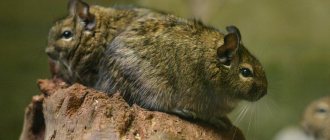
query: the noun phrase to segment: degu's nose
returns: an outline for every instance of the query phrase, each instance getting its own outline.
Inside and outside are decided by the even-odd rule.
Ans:
[[[48,56],[52,59],[54,60],[58,59],[58,52],[56,51],[54,47],[46,47],[45,51]]]

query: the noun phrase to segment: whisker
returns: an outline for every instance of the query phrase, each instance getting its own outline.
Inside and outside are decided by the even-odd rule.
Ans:
[[[249,136],[250,129],[251,125],[252,115],[252,111],[249,111],[250,112],[249,115],[248,127],[247,132],[247,136]],[[251,109],[251,105],[250,104],[249,110]]]
[[[255,102],[253,103],[251,103],[251,110],[249,114],[250,116],[249,115],[249,120],[248,129],[249,137],[252,137],[254,140],[253,136],[254,138],[253,125],[254,121],[255,117],[254,119],[255,115],[254,117],[255,112],[254,114],[255,110]]]
[[[270,113],[271,117],[277,116],[273,114],[275,113],[273,112],[279,112],[281,111],[279,106],[278,105],[271,97],[266,97],[268,98],[265,98],[264,102],[261,102],[265,105],[265,109],[269,112],[267,113]]]
[[[247,139],[259,139],[264,135],[257,133],[259,132],[261,127],[264,127],[263,123],[265,121],[264,117],[274,116],[275,112],[274,113],[273,104],[275,107],[276,103],[276,102],[269,97],[267,97],[255,102],[242,102],[238,109],[235,113],[234,115],[237,115],[233,122],[234,126],[239,126],[240,129],[241,127],[243,132],[244,132]],[[233,130],[235,133],[234,135],[237,135],[236,132]]]
[[[269,102],[274,108],[274,109],[278,111],[280,107],[279,107],[278,103],[274,102],[276,101],[269,97],[267,98],[266,98]]]
[[[248,107],[246,104],[245,106],[243,106],[240,112],[236,118],[234,122],[235,125],[239,125],[238,124],[243,118],[246,111]]]
[[[265,106],[267,110],[271,115],[272,117],[273,115],[274,117],[273,112],[270,108],[269,104],[267,103],[266,102]]]
[[[243,121],[243,119],[247,114],[251,107],[250,105],[246,105],[247,107],[247,108],[243,114],[242,119]]]
[[[246,115],[248,110],[249,110],[249,106],[247,105],[242,105],[244,106],[240,108],[241,111],[237,114],[239,114],[236,119],[235,118],[234,125],[236,125],[237,126],[243,119]],[[232,140],[235,138],[237,131],[238,128],[235,128],[233,135]]]
[[[254,139],[258,138],[257,137],[258,123],[258,110],[259,102],[256,102],[255,104],[254,117],[255,115],[254,119],[254,123],[255,121],[254,126],[255,124],[254,129],[254,133],[253,131]]]
[[[232,140],[234,140],[234,139],[236,135],[237,129],[239,128],[235,128],[232,138]]]

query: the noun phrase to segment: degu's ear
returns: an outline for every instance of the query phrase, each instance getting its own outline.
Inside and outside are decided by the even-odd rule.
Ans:
[[[94,15],[90,13],[90,8],[88,4],[80,0],[69,0],[68,8],[71,16],[77,16],[78,20],[84,24],[87,31],[88,30],[92,30],[95,26],[95,17]]]
[[[226,27],[228,33],[224,38],[224,44],[217,49],[217,54],[220,62],[225,65],[229,66],[234,55],[236,55],[237,50],[240,45],[241,40],[241,36],[238,28],[234,26],[230,26]]]

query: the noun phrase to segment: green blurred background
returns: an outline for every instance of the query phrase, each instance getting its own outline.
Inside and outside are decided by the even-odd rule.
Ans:
[[[226,25],[234,24],[241,30],[244,43],[261,61],[265,67],[269,82],[269,95],[257,103],[247,105],[251,108],[242,120],[234,123],[241,127],[248,138],[254,140],[263,140],[272,139],[279,130],[289,125],[297,125],[304,108],[309,102],[330,93],[330,13],[330,0],[211,0],[93,0],[87,2],[104,6],[123,5],[138,5],[166,11],[185,18],[196,17],[208,24],[224,31]],[[43,50],[47,43],[47,33],[54,20],[66,15],[67,0],[42,0],[26,1],[12,0],[0,2],[0,108],[1,112],[0,119],[0,139],[18,139],[22,127],[24,110],[29,103],[32,96],[39,93],[36,84],[36,79],[49,77],[47,58]],[[238,108],[232,115],[234,121],[237,117]]]

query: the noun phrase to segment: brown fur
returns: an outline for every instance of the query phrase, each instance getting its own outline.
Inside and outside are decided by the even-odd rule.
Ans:
[[[116,9],[93,6],[88,14],[82,16],[72,13],[66,18],[58,22],[50,31],[49,46],[46,50],[50,57],[59,53],[66,54],[59,57],[52,58],[64,67],[60,74],[69,82],[79,82],[111,94],[118,90],[122,93],[123,97],[131,104],[136,103],[145,108],[178,114],[185,117],[197,118],[214,123],[221,127],[226,127],[231,122],[226,120],[226,116],[236,105],[239,100],[243,99],[253,101],[257,100],[267,93],[267,80],[263,69],[260,63],[241,43],[241,36],[237,28],[233,26],[227,28],[228,35],[223,34],[216,29],[205,25],[199,21],[182,19],[175,16],[144,9],[135,8],[129,9]],[[56,38],[65,24],[73,25],[75,35],[71,41]],[[252,71],[252,75],[242,76],[242,72],[244,68]],[[75,12],[82,13],[79,9],[84,6],[73,7]],[[56,46],[63,49],[59,51],[50,51]],[[85,4],[84,2],[72,0],[81,5]],[[91,20],[93,15],[96,20]]]

